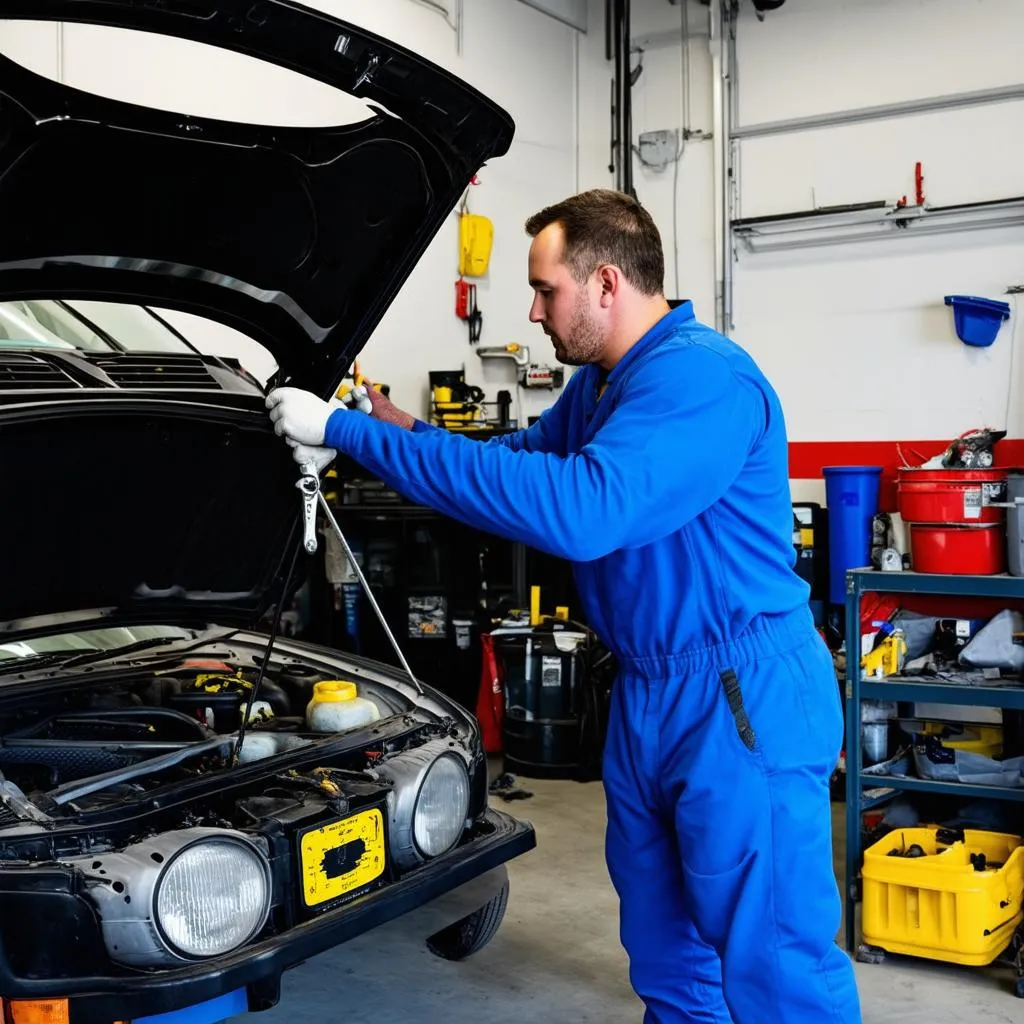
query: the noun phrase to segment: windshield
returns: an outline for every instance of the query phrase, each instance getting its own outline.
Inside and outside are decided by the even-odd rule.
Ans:
[[[179,353],[196,351],[178,333],[145,306],[90,300],[27,299],[0,301],[0,348],[49,348],[101,353],[120,352],[146,352]]]
[[[154,638],[171,640],[180,639],[191,639],[195,637],[194,631],[172,626],[159,625],[155,626],[141,625],[130,627],[112,627],[48,636],[0,645],[0,662],[46,654],[76,651],[92,651],[111,650],[141,641]]]

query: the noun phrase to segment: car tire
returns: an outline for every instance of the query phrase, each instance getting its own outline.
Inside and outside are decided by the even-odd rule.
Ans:
[[[460,921],[447,927],[427,940],[427,945],[431,952],[444,959],[452,961],[461,961],[480,951],[494,938],[505,916],[509,895],[509,884],[507,880],[500,892],[487,903]]]

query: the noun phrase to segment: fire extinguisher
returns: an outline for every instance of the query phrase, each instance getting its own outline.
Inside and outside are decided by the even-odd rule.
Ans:
[[[482,314],[477,306],[476,285],[466,281],[461,276],[457,281],[455,287],[455,312],[457,317],[467,323],[469,332],[469,340],[471,344],[479,342],[482,330]]]

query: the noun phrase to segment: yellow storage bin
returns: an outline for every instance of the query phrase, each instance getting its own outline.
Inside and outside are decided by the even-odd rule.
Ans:
[[[862,870],[863,884],[862,926],[865,943],[891,952],[971,966],[989,966],[1007,947],[1024,916],[1024,842],[1020,837],[984,831],[936,829],[932,828],[896,829],[866,851]],[[971,854],[985,856],[985,870],[976,870]],[[925,855],[914,857],[897,856],[918,845]]]

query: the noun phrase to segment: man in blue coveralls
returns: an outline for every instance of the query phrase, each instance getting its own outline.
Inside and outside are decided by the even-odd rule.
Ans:
[[[851,962],[835,943],[841,904],[832,864],[829,780],[841,747],[842,715],[831,656],[812,625],[806,585],[795,572],[786,431],[779,399],[752,359],[733,342],[697,321],[689,301],[671,311],[663,294],[664,260],[659,232],[648,213],[632,197],[595,189],[545,209],[528,220],[531,321],[541,324],[562,363],[578,366],[556,403],[528,429],[483,444],[416,421],[373,392],[373,416],[336,408],[307,392],[281,387],[266,399],[276,431],[292,444],[299,464],[312,459],[321,470],[341,450],[415,503],[572,561],[586,620],[619,659],[603,772],[608,807],[607,862],[621,905],[621,932],[634,988],[647,1006],[646,1024],[857,1024],[861,1014]]]

